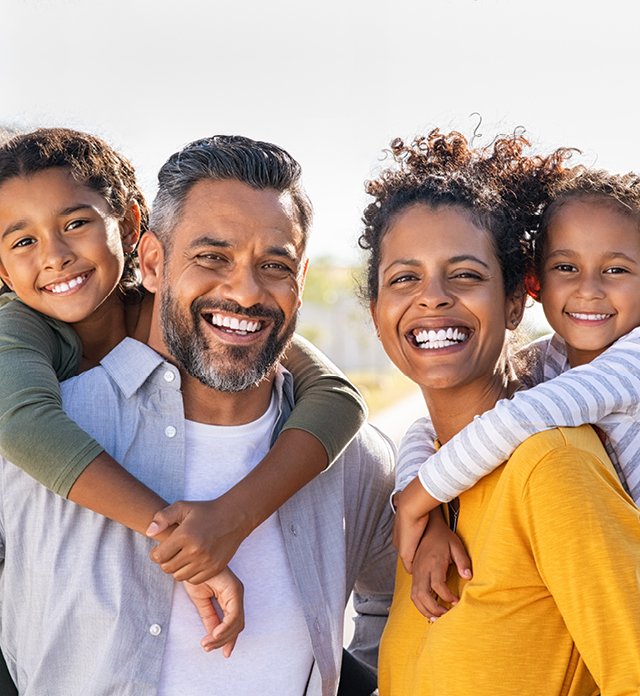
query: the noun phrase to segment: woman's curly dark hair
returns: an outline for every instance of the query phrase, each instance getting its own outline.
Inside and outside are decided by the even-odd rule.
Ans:
[[[394,164],[383,171],[377,179],[365,182],[366,192],[375,199],[366,208],[363,215],[364,230],[359,239],[359,246],[368,251],[366,287],[363,291],[367,299],[376,301],[378,293],[378,276],[382,239],[400,212],[417,203],[431,208],[454,207],[466,210],[473,223],[491,232],[507,295],[513,294],[524,280],[530,248],[530,239],[548,191],[564,171],[563,163],[572,151],[562,148],[546,158],[523,155],[529,143],[522,134],[500,137],[488,148],[474,150],[463,135],[455,131],[445,135],[435,128],[426,136],[417,136],[409,145],[399,138],[392,141],[390,149]]]
[[[0,185],[14,177],[28,177],[50,168],[68,168],[78,182],[94,190],[105,198],[114,216],[120,220],[124,217],[132,201],[136,201],[140,209],[141,234],[148,230],[149,212],[143,193],[138,185],[133,165],[104,141],[95,136],[63,128],[44,128],[28,133],[16,135],[0,146]],[[125,264],[119,287],[128,298],[136,298],[139,293],[138,265],[137,250],[125,255]],[[3,291],[9,290],[5,285]]]
[[[534,249],[534,271],[539,275],[544,261],[546,244],[549,226],[557,213],[567,202],[574,200],[583,200],[610,206],[622,214],[627,215],[637,223],[640,231],[640,175],[632,172],[625,174],[616,174],[600,169],[592,169],[580,165],[566,170],[565,174],[553,183],[549,191],[547,203],[542,213],[539,226],[533,237]]]

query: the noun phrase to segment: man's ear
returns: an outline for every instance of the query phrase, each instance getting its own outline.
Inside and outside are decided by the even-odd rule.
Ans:
[[[309,259],[307,258],[304,263],[299,274],[298,285],[299,289],[299,293],[298,308],[302,306],[303,302],[302,299],[306,278],[307,270],[308,272]]]
[[[140,209],[136,200],[131,201],[125,214],[120,223],[120,232],[124,254],[133,252],[140,238],[140,222],[141,218]]]
[[[164,249],[160,241],[153,232],[147,231],[141,238],[138,252],[140,269],[143,286],[149,291],[153,293],[157,292],[160,286],[162,279],[164,267]]]

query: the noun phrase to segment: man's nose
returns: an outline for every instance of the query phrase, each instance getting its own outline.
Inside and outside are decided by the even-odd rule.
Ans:
[[[243,307],[247,308],[260,303],[264,301],[265,290],[262,284],[256,276],[255,268],[243,266],[236,266],[227,276],[220,289],[220,292],[223,298],[234,301]]]

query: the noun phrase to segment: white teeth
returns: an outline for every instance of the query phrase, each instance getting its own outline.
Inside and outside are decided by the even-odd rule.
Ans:
[[[415,340],[419,347],[423,349],[433,349],[442,348],[458,344],[468,339],[469,335],[463,331],[456,328],[450,327],[446,329],[432,330],[423,330],[415,334]]]
[[[581,320],[592,321],[600,321],[608,318],[613,315],[607,314],[595,314],[573,313],[568,314],[573,317]]]
[[[55,294],[58,293],[65,292],[76,287],[84,282],[89,275],[82,275],[68,282],[65,282],[46,286],[49,291]]]
[[[233,332],[244,335],[258,331],[262,327],[261,322],[257,321],[238,320],[237,318],[233,317],[224,316],[221,314],[212,314],[210,321],[212,325],[227,329],[228,329],[229,333]]]

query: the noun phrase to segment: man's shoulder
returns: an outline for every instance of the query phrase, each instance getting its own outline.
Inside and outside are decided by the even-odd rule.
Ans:
[[[364,486],[378,484],[382,481],[393,485],[396,456],[396,446],[388,436],[371,424],[365,423],[358,433],[342,454],[338,460],[345,467],[345,475],[350,484],[355,478],[359,484]]]

